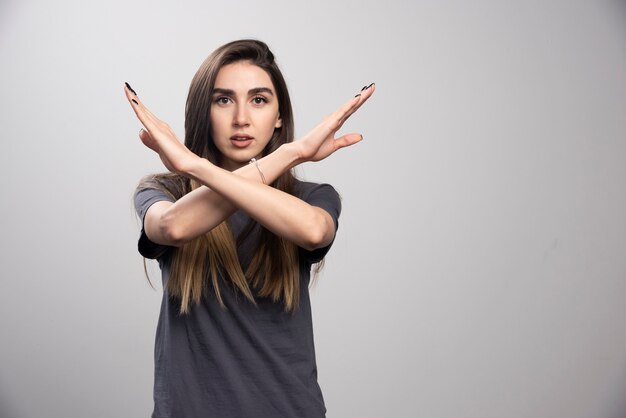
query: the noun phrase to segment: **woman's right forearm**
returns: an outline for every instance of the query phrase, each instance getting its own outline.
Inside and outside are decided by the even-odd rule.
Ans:
[[[159,243],[179,246],[209,231],[221,223],[236,211],[236,207],[217,193],[205,186],[200,186],[159,212],[154,227]],[[269,185],[281,175],[302,162],[298,157],[295,146],[291,143],[282,145],[277,150],[261,159],[255,164],[249,164],[233,172],[250,180],[259,182],[266,181]],[[147,228],[148,236],[152,239]]]

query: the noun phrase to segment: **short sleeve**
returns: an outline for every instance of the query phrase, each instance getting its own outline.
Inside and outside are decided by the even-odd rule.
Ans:
[[[341,200],[339,194],[331,185],[327,184],[301,183],[304,190],[302,190],[301,199],[313,206],[319,207],[328,212],[333,220],[335,227],[335,235],[338,228],[338,221],[341,211]],[[311,263],[315,263],[321,261],[329,251],[334,241],[334,236],[333,241],[327,246],[310,251],[300,248],[300,255],[306,260]]]
[[[150,240],[145,233],[144,224],[145,215],[150,207],[155,203],[161,201],[174,201],[170,196],[161,190],[150,188],[141,188],[136,190],[134,197],[134,203],[137,214],[141,222],[141,233],[138,242],[138,250],[141,255],[147,258],[154,259],[161,257],[172,247],[155,243]]]

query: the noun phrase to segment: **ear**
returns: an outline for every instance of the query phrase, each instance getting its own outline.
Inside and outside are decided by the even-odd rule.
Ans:
[[[279,114],[279,116],[275,124],[275,128],[281,128],[282,126],[282,119]]]

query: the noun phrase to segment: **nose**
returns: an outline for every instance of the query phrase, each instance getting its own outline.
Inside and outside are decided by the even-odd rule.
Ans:
[[[235,107],[235,111],[233,117],[233,125],[236,126],[245,126],[249,125],[249,118],[247,110],[245,105],[238,105]]]

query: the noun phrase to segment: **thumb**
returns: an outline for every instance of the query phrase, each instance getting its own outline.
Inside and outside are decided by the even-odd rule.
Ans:
[[[144,145],[153,150],[158,152],[158,147],[157,149],[156,143],[152,137],[149,132],[142,128],[139,132],[139,137]]]
[[[349,133],[351,134],[347,134],[335,139],[335,143],[336,149],[338,149],[353,145],[363,140],[363,136],[361,134],[355,133]]]

